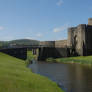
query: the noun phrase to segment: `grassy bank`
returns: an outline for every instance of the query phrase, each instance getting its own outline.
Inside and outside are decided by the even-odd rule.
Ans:
[[[33,55],[32,51],[29,51],[28,49],[27,54],[27,58],[26,63],[27,65],[31,63],[30,62],[34,59],[37,59],[37,56],[35,55]]]
[[[19,59],[17,59],[13,57],[6,55],[2,53],[0,53],[0,92],[64,92],[60,90],[62,89],[58,88],[58,86],[56,84],[45,77],[32,73],[29,69],[24,66],[26,66],[24,61],[23,61]]]
[[[73,57],[63,58],[58,58],[56,59],[50,58],[45,61],[49,62],[53,62],[64,63],[73,63],[86,64],[92,64],[92,56],[81,56],[77,57]]]

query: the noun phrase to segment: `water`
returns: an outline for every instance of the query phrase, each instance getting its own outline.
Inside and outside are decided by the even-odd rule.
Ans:
[[[32,69],[32,70],[35,74],[36,73],[46,76],[57,83],[58,83],[58,84],[61,88],[65,90],[65,92],[92,92],[92,69],[91,65],[90,67],[82,65],[76,64],[60,64],[56,63],[50,64],[41,62],[37,63],[35,62],[32,64],[28,66]]]

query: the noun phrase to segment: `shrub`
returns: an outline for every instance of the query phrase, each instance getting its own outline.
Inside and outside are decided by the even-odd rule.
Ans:
[[[51,63],[55,63],[56,61],[54,58],[50,57],[51,58],[47,58],[46,61],[47,62]]]

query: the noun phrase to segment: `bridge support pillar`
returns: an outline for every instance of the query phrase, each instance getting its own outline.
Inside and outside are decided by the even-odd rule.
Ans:
[[[12,48],[10,49],[4,49],[0,50],[0,52],[2,52],[9,55],[13,56],[20,59],[26,60],[27,58],[27,48]]]
[[[36,49],[32,49],[32,54],[35,55],[37,54],[37,50]]]
[[[68,57],[68,49],[66,48],[61,48],[47,47],[41,47],[43,48],[39,48],[39,54],[38,59],[39,61],[46,60],[48,58],[55,58]]]

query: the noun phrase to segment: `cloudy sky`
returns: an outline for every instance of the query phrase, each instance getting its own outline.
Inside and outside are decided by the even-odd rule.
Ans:
[[[0,40],[9,40],[26,38],[28,39],[45,40],[58,40],[67,39],[67,28],[73,26],[75,26],[79,24],[87,24],[88,18],[91,17],[92,17],[92,0],[0,0]]]

